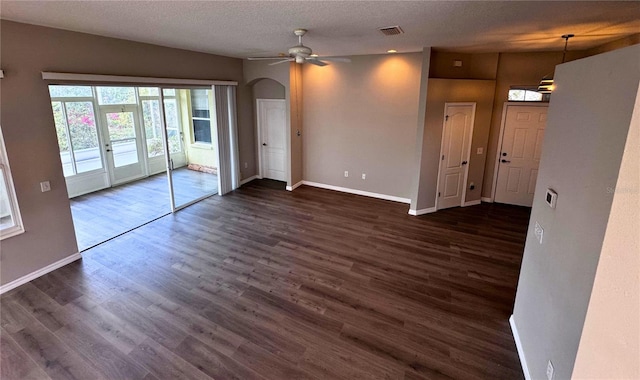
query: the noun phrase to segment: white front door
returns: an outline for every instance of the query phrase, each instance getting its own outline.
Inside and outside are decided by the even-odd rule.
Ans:
[[[463,205],[465,192],[472,136],[475,108],[475,103],[446,103],[445,108],[445,114],[438,181],[438,188],[437,209],[441,209]]]
[[[507,109],[504,121],[502,144],[499,155],[498,171],[494,202],[531,207],[533,200],[547,118],[547,106],[532,106],[506,105]]]
[[[145,176],[144,156],[142,146],[143,139],[141,131],[138,124],[138,112],[136,106],[127,105],[125,106],[105,106],[101,107],[101,114],[103,122],[103,127],[105,131],[105,144],[112,186],[137,179]]]
[[[260,156],[260,172],[262,177],[282,181],[286,180],[285,160],[286,156],[286,105],[285,100],[277,99],[257,99],[257,106]]]

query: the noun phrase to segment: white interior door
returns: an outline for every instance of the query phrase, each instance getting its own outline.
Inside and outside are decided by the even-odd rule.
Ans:
[[[286,180],[285,164],[286,144],[286,105],[285,100],[277,99],[257,99],[257,106],[259,137],[261,177],[282,181]]]
[[[145,159],[142,146],[143,140],[142,134],[138,122],[137,106],[128,106],[106,106],[101,107],[101,114],[103,122],[103,127],[105,131],[105,143],[112,185],[115,185],[137,179],[145,176]]]
[[[441,150],[441,157],[438,181],[438,188],[437,209],[441,209],[463,205],[466,187],[466,183],[472,136],[475,108],[475,103],[447,103],[445,107],[445,117]]]
[[[494,202],[531,207],[533,200],[542,148],[548,110],[546,106],[532,106],[506,105],[507,109],[504,121],[502,144],[499,156],[498,171]]]

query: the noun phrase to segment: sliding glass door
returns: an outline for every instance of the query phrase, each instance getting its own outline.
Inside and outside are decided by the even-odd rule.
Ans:
[[[178,88],[163,88],[164,119],[166,127],[167,144],[171,153],[168,163],[173,200],[174,209],[179,209],[218,192],[218,160],[213,93],[210,89]],[[181,154],[177,154],[179,149]]]

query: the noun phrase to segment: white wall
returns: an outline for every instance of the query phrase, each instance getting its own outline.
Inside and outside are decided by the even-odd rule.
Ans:
[[[616,187],[626,140],[630,126],[640,79],[639,61],[640,45],[571,62],[558,66],[556,72],[557,89],[552,95],[542,157],[513,315],[531,377],[544,380],[548,359],[554,363],[556,379],[568,379],[572,374],[594,281],[596,271],[609,221],[614,194],[608,190]],[[546,188],[552,188],[558,192],[557,208],[552,210],[544,203]],[[543,244],[538,243],[532,231],[536,220],[545,228]],[[619,244],[622,250],[633,249],[627,243],[628,236],[620,236]],[[631,203],[620,206],[632,207]]]
[[[303,122],[305,131],[303,139],[304,180],[409,199],[415,171],[416,122],[418,114],[422,53],[407,54],[354,56],[351,63],[336,63],[323,67],[304,65],[303,74]],[[350,176],[346,179],[343,172],[349,170]],[[362,172],[367,174],[366,180],[361,179]]]
[[[574,379],[640,379],[640,88],[635,103],[635,108],[618,178],[614,191],[612,210],[610,215],[590,302],[580,343],[573,375]]]

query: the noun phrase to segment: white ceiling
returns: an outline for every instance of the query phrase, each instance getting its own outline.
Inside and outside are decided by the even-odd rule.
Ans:
[[[563,50],[562,34],[573,33],[577,36],[569,42],[569,51],[590,48],[640,31],[640,2],[632,1],[615,2],[599,1],[367,1],[88,1],[21,1],[1,0],[0,5],[0,18],[34,24],[235,57],[277,54],[298,43],[292,29],[303,27],[310,30],[303,42],[320,55],[345,55],[378,54],[390,49],[406,52],[421,51],[424,46],[463,52],[487,52]],[[384,36],[376,28],[400,25],[406,34],[395,36]]]

